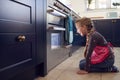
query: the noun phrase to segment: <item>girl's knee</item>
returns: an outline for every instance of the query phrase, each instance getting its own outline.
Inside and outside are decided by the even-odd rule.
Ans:
[[[80,61],[79,65],[79,69],[84,70],[85,68],[86,62],[84,61]]]

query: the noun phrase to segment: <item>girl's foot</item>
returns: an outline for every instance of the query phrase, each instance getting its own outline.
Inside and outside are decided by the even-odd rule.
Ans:
[[[116,66],[112,66],[111,71],[112,72],[119,72],[118,68]]]

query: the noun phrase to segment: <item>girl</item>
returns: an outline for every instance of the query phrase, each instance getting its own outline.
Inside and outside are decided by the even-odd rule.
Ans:
[[[92,22],[90,18],[83,17],[83,18],[76,20],[76,28],[78,33],[82,36],[86,36],[86,45],[84,55],[85,59],[81,60],[79,66],[80,70],[76,73],[81,74],[85,74],[91,72],[118,72],[117,66],[116,68],[114,65],[114,55],[112,50],[109,46],[109,53],[108,57],[104,58],[106,59],[101,62],[96,64],[92,64],[91,61],[91,57],[93,50],[96,46],[107,46],[108,43],[102,35],[94,29]]]

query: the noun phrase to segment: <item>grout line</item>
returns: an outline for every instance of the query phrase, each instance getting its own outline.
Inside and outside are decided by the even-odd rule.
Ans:
[[[69,66],[67,67],[62,71],[61,72],[57,77],[55,80],[58,80],[59,78],[62,74],[63,73],[66,71],[68,71],[66,70],[70,67]],[[72,61],[71,65],[73,63]]]
[[[62,71],[61,72],[57,77],[55,80],[58,80],[62,74],[63,73],[69,69],[69,66],[68,66]],[[75,61],[76,60],[72,61],[69,65],[72,65]],[[74,57],[73,55],[72,57]]]
[[[102,72],[100,75],[100,80],[102,80]]]

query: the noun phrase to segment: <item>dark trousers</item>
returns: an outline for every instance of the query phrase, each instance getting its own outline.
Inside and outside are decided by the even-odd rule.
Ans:
[[[90,64],[89,72],[107,72],[111,71],[111,67],[113,66],[114,62],[114,58],[107,58],[106,60],[100,63],[96,64]],[[85,70],[86,64],[86,60],[84,59],[82,59],[79,64],[80,71],[81,70]]]

